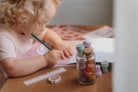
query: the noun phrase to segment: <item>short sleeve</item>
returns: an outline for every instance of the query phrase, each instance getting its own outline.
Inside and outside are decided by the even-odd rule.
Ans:
[[[16,55],[15,47],[12,41],[9,39],[5,37],[0,37],[0,61],[8,57],[16,57],[14,58],[18,57]]]

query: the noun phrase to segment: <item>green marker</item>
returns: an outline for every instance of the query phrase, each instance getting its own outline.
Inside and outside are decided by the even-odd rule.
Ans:
[[[52,50],[52,48],[51,48],[42,41],[36,36],[32,33],[31,35],[42,44],[47,48],[50,50]]]
[[[79,44],[75,46],[77,47],[76,48],[78,52],[80,57],[84,56],[83,50],[84,52],[85,46],[83,44]]]
[[[102,61],[101,64],[103,72],[104,73],[108,72],[109,62],[107,61]]]

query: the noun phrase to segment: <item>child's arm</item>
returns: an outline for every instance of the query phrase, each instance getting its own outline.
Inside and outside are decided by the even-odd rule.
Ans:
[[[60,57],[61,53],[60,51],[53,50],[48,52],[42,56],[41,55],[36,57],[24,59],[8,58],[5,59],[1,61],[1,63],[9,77],[17,77],[27,75],[39,70],[47,66],[50,66],[56,64],[56,63]]]
[[[63,59],[66,57],[70,58],[72,56],[72,52],[70,48],[71,47],[66,46],[63,41],[58,35],[57,33],[49,29],[45,34],[43,38],[43,41],[47,43],[48,43],[54,47],[54,49],[61,50],[63,52],[61,56]]]
[[[40,69],[45,67],[46,65],[46,64],[45,60],[43,56],[39,56],[35,57],[26,59],[21,59],[11,58],[7,58],[2,61],[1,60],[2,65],[4,68],[4,69],[10,78],[11,77],[17,77],[26,75],[34,72]]]

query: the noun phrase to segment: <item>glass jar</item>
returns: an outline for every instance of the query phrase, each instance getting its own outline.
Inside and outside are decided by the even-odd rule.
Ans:
[[[92,48],[85,48],[84,46],[84,49],[80,49],[84,51],[82,52],[84,53],[80,55],[80,51],[81,52],[83,51],[81,51],[77,49],[77,57],[76,55],[77,66],[78,76],[78,80],[79,84],[85,85],[92,84],[94,83],[96,78],[95,71],[95,59],[94,50],[93,52]],[[77,45],[76,48],[78,47]],[[83,48],[83,46],[81,47]]]

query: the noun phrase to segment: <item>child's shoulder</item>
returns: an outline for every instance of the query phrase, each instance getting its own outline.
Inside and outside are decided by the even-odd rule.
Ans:
[[[7,39],[5,38],[9,39],[10,37],[10,39],[14,37],[14,36],[11,31],[10,33],[8,30],[2,29],[0,27],[0,38],[3,38]]]
[[[13,32],[10,32],[10,30],[4,28],[0,28],[0,35],[9,35]]]
[[[0,44],[4,44],[7,45],[5,44],[9,45],[7,44],[12,42],[11,39],[12,37],[10,33],[6,31],[0,29]]]
[[[5,38],[11,35],[10,34],[10,33],[3,29],[0,29],[0,37],[5,37]]]

